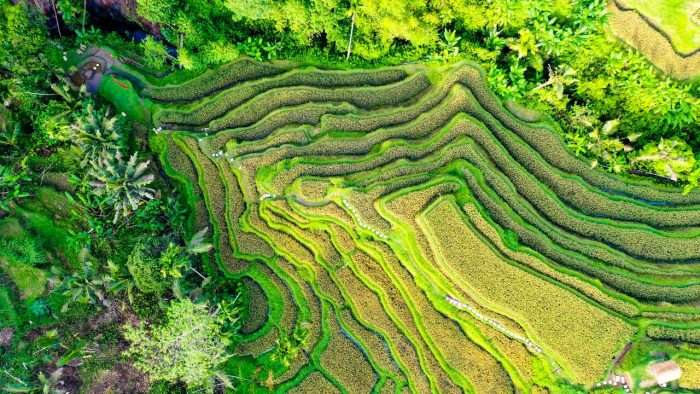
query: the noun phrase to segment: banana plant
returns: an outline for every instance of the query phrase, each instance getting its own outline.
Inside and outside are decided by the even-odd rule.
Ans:
[[[115,281],[109,273],[100,272],[93,262],[88,261],[83,263],[81,269],[64,278],[62,283],[63,291],[63,295],[68,298],[61,309],[62,313],[68,311],[72,305],[76,303],[90,305],[94,305],[98,307],[107,306],[109,302],[107,296],[112,290]],[[61,273],[54,272],[56,275]]]
[[[150,161],[138,162],[137,152],[133,154],[128,161],[124,160],[121,151],[111,152],[107,150],[102,150],[97,158],[91,161],[91,166],[87,176],[92,180],[88,183],[94,188],[94,194],[104,198],[104,202],[113,206],[114,212],[113,223],[117,223],[119,219],[129,216],[133,211],[137,210],[140,205],[149,200],[155,198],[155,190],[147,186],[155,179],[154,175],[146,172]]]
[[[209,252],[213,247],[212,243],[205,242],[205,238],[208,228],[207,227],[197,232],[187,243],[185,247],[170,243],[164,252],[162,252],[159,258],[159,264],[162,278],[170,278],[174,280],[174,284],[178,285],[179,279],[183,277],[183,272],[188,271],[192,271],[204,281],[202,285],[208,283],[209,279],[197,270],[193,265],[192,256]]]
[[[118,118],[115,116],[110,116],[109,109],[104,112],[96,110],[92,102],[88,102],[85,108],[81,113],[73,122],[60,128],[61,140],[70,141],[83,152],[83,158],[80,163],[81,167],[85,168],[91,161],[97,160],[102,151],[116,151],[120,149],[120,141],[121,137],[117,130],[116,126]]]
[[[309,331],[304,322],[299,325],[297,325],[291,333],[287,334],[282,333],[276,341],[276,346],[271,358],[274,362],[279,362],[283,367],[288,368],[308,343],[310,335]]]
[[[19,122],[14,121],[10,112],[0,105],[0,148],[4,147],[15,148],[19,145],[21,130],[21,126]]]
[[[620,123],[619,119],[612,119],[605,122],[601,127],[597,127],[588,134],[588,138],[587,151],[597,158],[591,162],[591,167],[594,168],[601,165],[609,171],[616,173],[621,173],[630,167],[625,153],[630,152],[634,147],[624,142],[622,138],[617,138],[615,135],[619,129]]]
[[[209,252],[214,246],[210,243],[205,242],[205,237],[208,231],[208,227],[206,227],[194,234],[187,244],[187,252],[193,255],[205,253]]]
[[[460,50],[459,45],[460,40],[461,42],[461,37],[457,36],[456,32],[453,30],[445,29],[443,32],[443,40],[440,41],[439,44],[442,50],[442,57],[445,58],[455,57],[459,55]]]

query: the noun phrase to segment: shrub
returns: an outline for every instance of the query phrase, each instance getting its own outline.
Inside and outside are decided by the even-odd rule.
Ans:
[[[144,51],[144,61],[146,66],[158,70],[163,68],[169,59],[169,55],[167,49],[164,44],[158,41],[149,35],[141,44]]]
[[[167,309],[164,324],[148,327],[143,323],[137,327],[127,326],[123,334],[131,344],[125,354],[134,359],[134,365],[143,372],[148,374],[153,381],[182,382],[191,388],[213,388],[216,379],[220,379],[230,387],[230,382],[218,368],[229,358],[226,349],[231,342],[222,332],[222,320],[217,314],[210,311],[208,304],[196,304],[188,299],[171,301]]]
[[[11,202],[30,196],[25,188],[25,183],[30,179],[26,168],[15,169],[11,166],[7,166],[0,163],[0,211],[9,211]]]
[[[12,327],[16,326],[18,322],[18,318],[8,289],[3,286],[0,286],[0,328],[8,327]]]
[[[157,259],[150,256],[146,253],[146,249],[144,244],[138,244],[129,255],[127,261],[127,268],[133,279],[136,287],[141,291],[148,294],[153,293],[160,294],[167,288],[167,284],[160,275],[160,268]]]

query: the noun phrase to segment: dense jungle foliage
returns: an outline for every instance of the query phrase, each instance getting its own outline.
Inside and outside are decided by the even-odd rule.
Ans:
[[[486,69],[491,86],[501,97],[525,103],[552,116],[559,122],[572,150],[591,159],[591,166],[600,165],[615,173],[635,170],[695,186],[700,175],[694,153],[700,146],[697,133],[699,87],[697,83],[680,83],[658,73],[642,56],[606,34],[606,0],[543,0],[439,2],[351,1],[322,1],[306,3],[299,1],[222,0],[210,1],[176,0],[138,0],[134,20],[151,27],[155,34],[139,43],[145,64],[158,70],[180,67],[194,72],[230,61],[242,55],[263,59],[296,59],[317,64],[370,66],[420,61],[449,62],[467,59],[477,62]],[[58,13],[67,26],[78,32],[78,40],[95,41],[96,30],[82,30],[86,24],[81,0],[56,1]]]
[[[122,51],[155,76],[183,70],[172,78],[188,78],[245,55],[260,60],[292,60],[324,67],[375,67],[416,62],[447,64],[469,59],[484,68],[491,88],[502,98],[545,112],[557,122],[570,150],[613,173],[636,172],[685,186],[688,192],[700,182],[700,82],[675,81],[658,72],[640,54],[611,38],[606,30],[605,0],[491,0],[487,1],[367,0],[136,0],[134,13],[124,12],[126,19],[144,31],[140,34],[103,27],[92,3],[80,0],[1,2],[0,8],[0,322],[11,322],[0,326],[0,392],[85,392],[110,379],[125,392],[183,392],[212,391],[237,385],[235,379],[221,370],[236,346],[241,323],[250,312],[241,306],[238,287],[211,272],[205,257],[212,248],[209,228],[194,228],[181,194],[159,167],[147,137],[150,131],[118,112],[105,100],[68,86],[65,54],[81,46],[104,45]],[[304,336],[296,332],[277,340],[275,357],[281,365],[297,354]],[[563,392],[579,390],[563,382]]]

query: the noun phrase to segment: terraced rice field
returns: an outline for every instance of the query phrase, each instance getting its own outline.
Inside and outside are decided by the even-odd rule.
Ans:
[[[696,78],[700,73],[700,1],[696,0],[609,0],[608,10],[610,14],[609,21],[612,32],[622,40],[642,53],[656,66],[670,75],[680,79]]]
[[[681,358],[678,362],[683,372],[682,378],[679,382],[680,386],[687,389],[693,389],[695,390],[700,389],[700,360],[691,359],[685,358]]]
[[[637,11],[657,30],[666,36],[680,55],[688,55],[700,49],[700,1],[694,0],[617,0],[618,4],[625,9],[633,9]]]
[[[440,68],[414,65],[367,71],[331,71],[241,60],[176,86],[146,86],[139,95],[154,102],[152,145],[159,148],[164,169],[184,190],[193,208],[192,228],[212,227],[217,251],[208,260],[233,280],[242,280],[250,307],[239,357],[267,358],[281,339],[300,329],[309,333],[297,358],[269,377],[267,384],[282,392],[390,393],[467,392],[487,393],[536,392],[555,387],[562,378],[589,387],[604,379],[614,357],[635,336],[700,341],[700,265],[700,192],[688,194],[638,178],[624,178],[595,170],[568,152],[549,122],[514,116],[487,88],[480,70],[466,63]]]

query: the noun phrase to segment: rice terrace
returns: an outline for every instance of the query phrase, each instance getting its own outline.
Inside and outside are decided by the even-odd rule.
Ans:
[[[561,1],[517,0],[508,7],[494,0],[497,17],[477,22],[486,5],[429,5],[378,17],[366,1],[330,7],[299,3],[166,1],[167,7],[140,0],[112,6],[106,15],[98,3],[61,2],[56,10],[22,1],[1,6],[0,36],[8,39],[0,51],[0,95],[5,101],[0,121],[0,392],[17,393],[571,393],[697,393],[700,389],[700,160],[693,152],[700,142],[700,81],[700,1]],[[296,30],[307,20],[314,47],[305,51]],[[391,19],[427,36],[439,22],[449,25],[424,42]],[[46,76],[25,60],[30,56],[58,70]],[[332,16],[342,21],[343,35],[318,21]],[[224,15],[247,30],[216,25]],[[190,41],[198,28],[208,31],[207,40]],[[255,40],[273,33],[286,36],[278,41]]]
[[[700,296],[694,261],[700,254],[700,192],[683,196],[672,189],[592,171],[589,165],[570,154],[549,123],[522,109],[507,110],[488,89],[479,68],[467,63],[438,69],[413,65],[369,71],[331,71],[241,60],[176,86],[146,86],[140,93],[154,105],[154,141],[165,169],[189,191],[198,227],[212,226],[217,251],[210,256],[229,276],[245,278],[254,304],[267,309],[242,344],[241,355],[262,357],[280,335],[303,331],[305,354],[273,381],[276,386],[302,392],[390,392],[405,388],[415,393],[479,390],[486,392],[531,391],[560,375],[591,386],[606,378],[612,360],[635,335],[644,332],[658,339],[698,338],[691,303]]]
[[[612,13],[611,22],[611,27],[614,33],[647,56],[656,65],[670,74],[683,78],[692,78],[700,74],[700,2],[693,0],[654,1],[642,0],[610,0],[610,9]]]

